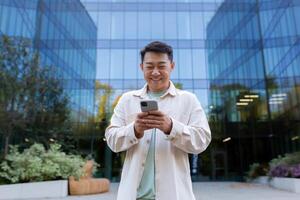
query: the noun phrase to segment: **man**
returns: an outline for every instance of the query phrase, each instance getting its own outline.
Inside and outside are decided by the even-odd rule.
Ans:
[[[170,75],[174,68],[173,55],[172,47],[164,43],[155,41],[149,44],[141,51],[141,62],[140,67],[144,74],[144,78],[147,83],[142,89],[128,92],[122,95],[115,109],[109,126],[106,130],[105,137],[110,148],[115,152],[126,151],[126,156],[120,181],[117,200],[153,200],[195,200],[192,188],[188,158],[188,153],[198,154],[205,150],[211,141],[211,135],[205,114],[200,104],[195,95],[189,92],[176,89],[170,79]],[[146,99],[156,99],[159,107],[158,111],[141,112],[140,101]]]

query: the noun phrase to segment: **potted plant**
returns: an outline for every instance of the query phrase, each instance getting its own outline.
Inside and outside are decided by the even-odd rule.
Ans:
[[[270,170],[268,174],[271,178],[270,185],[276,188],[282,189],[298,193],[300,193],[300,152],[296,152],[289,154],[285,154],[285,156],[280,156],[270,161]]]
[[[269,165],[267,164],[252,163],[254,164],[250,165],[249,170],[246,175],[246,180],[247,182],[251,182],[263,184],[268,184],[268,179],[269,179],[267,175],[269,170]]]
[[[10,199],[33,198],[63,197],[68,195],[68,183],[67,179],[71,176],[78,178],[83,175],[83,166],[85,161],[81,156],[66,154],[61,151],[61,145],[57,144],[51,144],[49,149],[45,149],[44,145],[36,143],[19,153],[18,146],[11,146],[8,154],[0,165],[0,175],[1,183],[7,183],[4,185],[0,185],[0,192],[1,194],[0,199]]]

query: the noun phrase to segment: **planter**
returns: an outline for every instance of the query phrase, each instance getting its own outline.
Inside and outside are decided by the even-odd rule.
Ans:
[[[260,176],[255,179],[251,181],[253,182],[251,183],[255,183],[267,185],[269,184],[269,177],[267,176]]]
[[[0,198],[1,200],[16,199],[22,199],[43,198],[62,197],[66,197],[68,194],[68,181],[66,180],[60,180],[56,181],[46,181],[42,182],[24,183],[18,184],[0,185]]]
[[[298,178],[291,178],[277,177],[273,177],[270,182],[270,186],[275,187],[273,188],[281,189],[297,193],[300,193],[300,179]]]

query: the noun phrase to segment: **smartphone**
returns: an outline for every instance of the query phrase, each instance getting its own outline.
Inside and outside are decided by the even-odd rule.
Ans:
[[[144,100],[140,102],[140,104],[142,112],[146,112],[156,110],[158,110],[158,105],[157,101],[153,100]]]

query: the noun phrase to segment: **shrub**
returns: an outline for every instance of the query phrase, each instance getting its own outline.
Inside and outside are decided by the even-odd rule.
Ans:
[[[283,156],[278,156],[278,158],[272,159],[270,162],[270,167],[269,176],[274,177],[291,177],[300,178],[300,152],[295,152],[290,154],[286,154]]]
[[[271,168],[279,165],[289,165],[289,166],[293,165],[300,164],[300,152],[293,152],[295,153],[286,154],[283,156],[278,156],[278,158],[272,159],[270,162],[270,166]]]
[[[252,163],[254,164],[250,165],[249,170],[247,173],[246,177],[247,181],[250,181],[260,176],[264,176],[267,175],[269,168],[270,167],[266,164]]]
[[[10,150],[4,161],[0,165],[0,178],[2,182],[13,183],[18,183],[40,181],[56,180],[61,179],[66,179],[70,176],[75,176],[73,177],[78,178],[83,175],[83,166],[85,161],[82,157],[75,155],[68,155],[61,151],[61,145],[57,144],[51,144],[49,149],[47,151],[42,144],[35,143],[30,147],[22,152],[18,152],[18,146],[10,146]]]
[[[274,177],[287,177],[300,178],[300,164],[296,165],[289,166],[285,165],[279,165],[271,169],[269,173],[269,176]]]
[[[290,170],[291,170],[291,176],[294,177],[300,178],[300,164],[294,166],[292,166]]]

